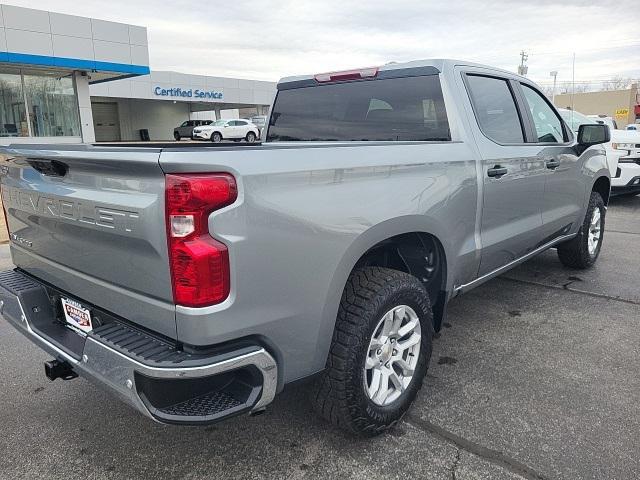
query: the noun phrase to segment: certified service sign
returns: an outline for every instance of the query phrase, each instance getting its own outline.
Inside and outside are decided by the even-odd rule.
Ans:
[[[223,93],[216,90],[208,91],[197,89],[183,89],[179,87],[173,88],[163,88],[157,85],[153,90],[154,96],[173,97],[192,98],[200,100],[222,100],[223,96]]]

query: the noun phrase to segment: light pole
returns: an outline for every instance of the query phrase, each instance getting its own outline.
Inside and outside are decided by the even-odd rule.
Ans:
[[[556,85],[557,76],[558,72],[556,71],[551,71],[550,74],[551,78],[552,76],[554,80],[553,80],[552,99],[552,104],[556,105],[555,104],[555,101]]]

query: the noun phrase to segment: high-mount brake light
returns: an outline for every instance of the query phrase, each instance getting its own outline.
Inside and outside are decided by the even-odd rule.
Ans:
[[[317,82],[321,83],[343,81],[356,80],[376,77],[378,73],[379,67],[368,67],[370,68],[357,69],[316,74],[314,77]]]
[[[226,299],[230,290],[230,269],[227,247],[221,242],[211,237],[208,226],[209,214],[232,203],[237,199],[237,186],[233,176],[225,173],[216,174],[168,174],[165,178],[166,200],[166,216],[170,266],[174,299],[176,304],[191,307],[200,307],[219,303]]]

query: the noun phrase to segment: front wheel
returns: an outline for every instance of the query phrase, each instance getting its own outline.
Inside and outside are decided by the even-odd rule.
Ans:
[[[222,135],[218,132],[213,132],[211,136],[211,141],[215,143],[220,143],[222,140]]]
[[[342,296],[326,368],[315,387],[313,402],[318,413],[336,426],[356,434],[371,436],[381,433],[396,424],[409,408],[422,385],[431,355],[433,332],[433,320],[428,294],[419,279],[403,272],[380,267],[367,267],[353,271]]]
[[[179,133],[178,132],[174,132],[174,138],[176,141],[180,141],[181,137]]]
[[[245,138],[247,143],[253,143],[256,141],[256,137],[255,133],[250,131],[251,132],[248,132]]]
[[[606,208],[603,200],[600,194],[596,192],[591,192],[590,198],[586,214],[583,223],[577,236],[567,242],[558,245],[557,250],[559,258],[562,264],[570,268],[583,269],[591,267],[596,261],[600,253],[604,237]]]

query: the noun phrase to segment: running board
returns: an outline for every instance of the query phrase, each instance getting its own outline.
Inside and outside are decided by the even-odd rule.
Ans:
[[[537,248],[525,255],[508,263],[503,266],[476,279],[469,283],[454,287],[454,297],[467,292],[472,289],[526,261],[548,249],[558,244],[575,237],[577,233],[561,236]]]

